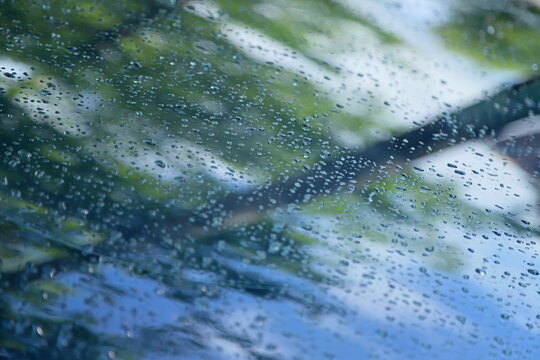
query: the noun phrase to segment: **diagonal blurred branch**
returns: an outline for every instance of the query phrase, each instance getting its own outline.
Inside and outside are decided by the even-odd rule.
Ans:
[[[175,219],[176,223],[189,221],[192,225],[184,229],[188,233],[199,227],[209,224],[209,220],[220,216],[227,222],[255,217],[262,211],[289,204],[297,204],[308,200],[312,197],[342,190],[352,183],[364,181],[367,177],[376,174],[377,166],[385,164],[407,163],[411,160],[452,146],[465,141],[493,135],[510,122],[539,113],[540,107],[540,78],[533,79],[504,89],[492,97],[454,113],[441,115],[428,124],[395,138],[380,142],[364,150],[346,153],[326,161],[321,160],[311,170],[305,171],[298,176],[279,183],[269,184],[244,194],[232,194],[210,208],[202,209],[197,215],[190,216],[186,219]]]

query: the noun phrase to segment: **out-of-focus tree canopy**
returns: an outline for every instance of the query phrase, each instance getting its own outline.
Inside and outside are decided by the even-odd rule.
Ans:
[[[297,358],[451,358],[462,351],[478,358],[534,358],[539,317],[534,309],[540,266],[536,265],[538,229],[536,117],[540,100],[537,83],[509,90],[509,85],[538,75],[540,13],[534,4],[516,1],[483,1],[465,6],[461,1],[429,4],[308,0],[282,1],[0,1],[0,359]],[[525,136],[504,138],[497,147],[489,147],[505,124],[524,117]]]

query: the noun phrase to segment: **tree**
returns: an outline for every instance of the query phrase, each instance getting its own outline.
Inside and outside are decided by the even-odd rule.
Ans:
[[[350,9],[330,1],[297,1],[279,9],[279,3],[216,2],[216,9],[201,3],[142,1],[43,3],[4,1],[0,10],[2,55],[0,145],[3,155],[0,164],[0,358],[132,358],[217,356],[216,342],[250,357],[288,358],[286,351],[226,321],[235,306],[220,308],[225,300],[237,297],[268,312],[276,302],[280,311],[290,314],[295,306],[315,318],[350,315],[356,310],[342,299],[334,300],[327,293],[347,294],[352,270],[395,258],[370,254],[378,249],[408,256],[412,263],[421,261],[420,273],[449,277],[465,260],[460,245],[444,239],[439,230],[449,223],[477,233],[506,231],[523,243],[538,235],[538,229],[523,215],[486,213],[460,198],[451,180],[432,182],[410,160],[463,142],[491,135],[507,123],[538,112],[538,79],[506,89],[469,107],[444,114],[423,126],[405,130],[385,120],[394,110],[368,91],[359,95],[358,105],[344,94],[336,105],[332,96],[342,94],[346,77],[368,78],[368,73],[349,74],[328,60],[328,53],[314,50],[312,38],[321,34],[336,40],[346,26],[359,27],[375,40],[374,47],[403,45],[403,40],[379,26],[367,16],[351,15]],[[262,42],[270,51],[262,60],[249,51],[248,35],[257,32],[285,45],[276,49],[272,42]],[[368,321],[360,331],[376,327],[375,333],[382,338],[395,326]],[[374,271],[365,271],[362,286],[383,285]],[[168,322],[161,319],[161,308],[174,310],[179,317]],[[437,30],[449,37],[459,31],[454,24]],[[252,29],[240,37],[233,36],[240,22]],[[351,145],[337,135],[345,131],[355,136]],[[388,139],[374,141],[372,133],[388,131]],[[531,32],[518,17],[510,21],[523,27],[523,37]],[[264,316],[256,316],[251,328],[263,327]],[[512,50],[518,40],[502,43]],[[357,351],[381,353],[366,346]],[[465,172],[459,166],[451,163],[458,175]],[[136,302],[143,291],[151,294]]]

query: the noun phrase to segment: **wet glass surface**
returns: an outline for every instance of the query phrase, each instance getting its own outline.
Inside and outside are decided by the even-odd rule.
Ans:
[[[538,359],[540,322],[538,245],[539,237],[539,103],[540,3],[536,1],[350,1],[307,0],[237,1],[30,1],[0,0],[0,359],[310,359]]]

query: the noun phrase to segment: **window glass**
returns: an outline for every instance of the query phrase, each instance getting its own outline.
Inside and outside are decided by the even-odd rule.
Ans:
[[[0,359],[455,359],[536,359],[540,351],[537,339],[540,326],[538,242],[539,238],[539,102],[540,2],[536,0],[488,1],[352,0],[186,1],[182,0],[50,1],[0,0]]]

